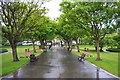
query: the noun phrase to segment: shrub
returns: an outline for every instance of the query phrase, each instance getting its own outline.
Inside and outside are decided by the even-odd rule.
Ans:
[[[106,51],[115,52],[120,52],[120,49],[116,48],[109,48],[107,49],[106,50]]]
[[[8,50],[6,49],[0,49],[0,53],[8,52]]]

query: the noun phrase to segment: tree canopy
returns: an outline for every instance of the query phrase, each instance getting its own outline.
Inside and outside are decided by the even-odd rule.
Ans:
[[[17,43],[21,37],[22,35],[23,34],[24,34],[30,30],[34,28],[34,26],[27,25],[30,24],[30,21],[33,25],[35,18],[36,17],[31,15],[35,14],[37,10],[37,12],[39,15],[43,15],[44,14],[46,10],[43,8],[37,8],[41,6],[39,6],[35,3],[31,2],[26,3],[24,2],[5,2],[1,1],[1,6],[0,6],[2,10],[1,16],[2,18],[3,23],[4,21],[5,26],[2,26],[2,34],[10,43],[12,48],[13,56],[13,61],[17,61],[19,60],[17,56],[17,54],[16,47]],[[42,1],[40,5],[44,4],[42,3]]]
[[[106,35],[107,34],[112,33],[110,32],[114,31],[114,26],[112,25],[117,24],[119,12],[119,5],[120,3],[118,2],[91,2],[92,3],[86,2],[76,2],[72,1],[74,2],[63,2],[59,5],[61,6],[60,12],[61,10],[65,16],[66,14],[67,18],[68,19],[64,19],[75,25],[76,26],[77,26],[85,30],[91,34],[91,38],[94,40],[95,40],[97,51],[97,59],[95,60],[101,60],[99,50],[100,41],[102,41]]]

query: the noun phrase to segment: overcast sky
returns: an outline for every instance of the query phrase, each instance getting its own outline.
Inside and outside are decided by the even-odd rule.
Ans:
[[[60,6],[58,5],[63,1],[61,0],[52,0],[50,1],[45,3],[42,5],[49,9],[47,16],[49,16],[52,20],[57,17],[61,14],[59,10]]]
[[[48,8],[46,9],[50,9],[49,10],[46,16],[48,16],[53,20],[55,18],[56,18],[61,14],[59,10],[60,6],[58,5],[64,0],[50,0],[49,2],[45,2],[42,6]],[[27,1],[31,1],[30,2],[33,0],[2,0],[5,1],[25,1],[23,2]],[[43,0],[34,0],[35,2],[40,1],[45,1]]]

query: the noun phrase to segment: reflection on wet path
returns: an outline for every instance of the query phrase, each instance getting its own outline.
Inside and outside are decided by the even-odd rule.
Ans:
[[[99,78],[114,78],[114,77],[106,73],[102,70],[98,68],[95,67],[86,61],[84,63],[80,62],[77,60],[77,56],[76,56],[69,52],[65,49],[60,47],[54,47],[50,50],[46,50],[48,51],[43,53],[39,56],[39,58],[37,62],[29,63],[20,69],[16,72],[6,76],[4,77],[9,78],[97,78],[95,79],[99,80]]]

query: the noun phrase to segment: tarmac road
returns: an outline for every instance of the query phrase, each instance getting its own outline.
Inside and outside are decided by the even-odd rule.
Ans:
[[[29,63],[21,68],[16,72],[8,75],[3,77],[6,78],[115,78],[115,77],[111,75],[107,72],[105,71],[100,68],[94,66],[88,62],[87,61],[81,62],[78,61],[77,56],[69,52],[65,49],[61,47],[57,46],[58,47],[52,47],[52,49],[48,50],[40,55],[38,61],[31,63]]]

